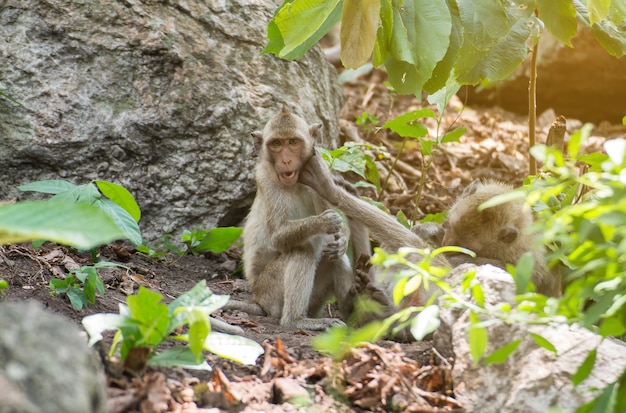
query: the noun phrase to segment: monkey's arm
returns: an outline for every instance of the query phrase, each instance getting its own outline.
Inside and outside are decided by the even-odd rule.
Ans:
[[[287,251],[291,249],[295,246],[309,242],[310,238],[317,235],[328,234],[341,234],[343,230],[343,221],[337,212],[331,210],[327,210],[318,215],[300,219],[290,220],[275,224],[271,222],[267,224],[274,227],[268,232],[272,235],[268,241],[275,248],[280,251]]]
[[[392,217],[370,204],[350,194],[344,189],[336,185],[331,174],[321,156],[316,152],[302,169],[300,175],[300,182],[314,189],[319,195],[344,212],[349,218],[361,222],[367,227],[374,238],[391,250],[396,250],[401,247],[406,246],[421,248],[426,248],[426,244],[422,239],[399,223]]]

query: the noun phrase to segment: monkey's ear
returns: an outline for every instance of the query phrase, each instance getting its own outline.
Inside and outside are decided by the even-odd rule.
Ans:
[[[260,131],[255,131],[250,134],[253,138],[253,142],[256,155],[258,155],[261,153],[263,138],[262,132]]]
[[[468,196],[473,194],[477,191],[478,187],[481,183],[480,180],[474,180],[464,189],[462,194],[461,197],[463,197]]]
[[[284,114],[288,114],[291,113],[287,105],[285,104],[283,104],[281,108],[281,112]]]
[[[499,236],[498,238],[503,242],[509,244],[513,242],[517,239],[519,232],[518,228],[512,227],[505,227],[500,231]]]
[[[312,125],[311,125],[309,129],[309,132],[312,138],[314,139],[315,143],[320,144],[322,143],[321,135],[321,129],[322,125],[321,123],[317,123]]]

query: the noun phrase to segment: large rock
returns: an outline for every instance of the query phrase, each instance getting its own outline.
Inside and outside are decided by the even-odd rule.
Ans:
[[[18,303],[0,303],[0,412],[7,413],[106,413],[106,389],[104,376],[94,355],[87,345],[86,338],[81,338],[79,329],[73,324],[59,316],[45,311],[36,302]]]
[[[25,109],[0,96],[0,200],[20,195],[16,185],[43,179],[64,179],[81,184],[95,178],[117,182],[128,188],[136,197],[143,212],[141,226],[147,239],[159,238],[167,227],[177,233],[182,229],[238,224],[254,196],[253,167],[255,160],[250,132],[260,128],[284,102],[310,122],[323,122],[327,145],[338,135],[337,120],[343,97],[334,69],[325,60],[322,52],[316,47],[298,62],[288,62],[261,53],[265,43],[266,27],[276,5],[270,0],[219,0],[121,1],[7,0],[0,9],[0,59],[2,63],[0,90],[25,105]]]
[[[503,323],[496,323],[487,327],[489,341],[487,354],[515,340],[521,340],[519,347],[504,363],[485,366],[482,362],[477,365],[473,364],[468,339],[469,313],[458,308],[442,308],[441,315],[442,324],[435,336],[435,346],[446,355],[455,357],[453,372],[456,397],[468,412],[495,413],[545,413],[552,407],[558,407],[566,411],[573,411],[599,394],[600,390],[616,380],[626,368],[626,345],[622,342],[609,339],[602,341],[600,337],[586,329],[565,325],[545,326],[511,325]],[[514,303],[515,287],[511,276],[502,270],[491,266],[475,267],[477,272],[474,282],[480,283],[484,291],[487,308],[502,302]],[[572,377],[588,354],[599,343],[595,365],[588,378],[575,388],[572,383]],[[557,355],[539,346],[531,337],[530,333],[538,334],[552,343],[556,347]],[[450,280],[454,283],[467,270],[468,266],[457,268]],[[460,288],[456,286],[455,293],[462,295]]]
[[[618,59],[608,54],[595,39],[588,29],[581,27],[578,33],[572,40],[573,48],[567,46],[557,40],[546,31],[542,35],[539,44],[537,78],[537,105],[539,114],[551,108],[560,116],[598,123],[604,120],[613,123],[621,124],[622,117],[626,115],[626,107],[624,97],[626,93],[626,56]],[[495,83],[494,88],[469,88],[468,103],[495,105],[523,114],[528,115],[528,91],[531,55],[508,79]]]

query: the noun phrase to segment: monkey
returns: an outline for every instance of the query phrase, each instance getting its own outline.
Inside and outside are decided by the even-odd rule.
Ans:
[[[477,257],[473,260],[467,255],[448,256],[449,261],[472,262],[478,265],[488,263],[503,268],[508,264],[515,264],[525,252],[531,252],[535,262],[532,280],[538,292],[547,296],[557,297],[561,295],[561,278],[558,272],[548,270],[545,258],[545,248],[534,246],[534,235],[525,230],[534,223],[532,211],[524,207],[524,200],[515,200],[479,211],[478,207],[493,197],[513,191],[512,185],[492,180],[477,181],[471,183],[451,206],[442,227],[443,235],[440,245],[452,245],[464,247],[475,252]]]
[[[344,324],[341,320],[334,318],[315,318],[327,300],[334,294],[341,309],[354,281],[353,269],[346,253],[348,246],[348,235],[342,218],[326,201],[310,188],[299,182],[302,167],[314,153],[314,147],[321,137],[321,124],[308,125],[304,120],[284,107],[269,120],[262,131],[253,132],[254,144],[258,157],[255,173],[257,192],[243,228],[243,255],[244,275],[251,287],[253,301],[269,316],[279,319],[281,325],[310,330],[323,330],[333,325]],[[358,254],[369,248],[369,243],[358,240],[354,243],[360,245]],[[367,234],[366,230],[354,225],[354,235]]]

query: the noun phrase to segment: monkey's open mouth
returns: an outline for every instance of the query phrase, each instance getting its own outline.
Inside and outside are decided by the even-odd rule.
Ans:
[[[295,170],[294,171],[279,173],[279,178],[281,182],[285,185],[292,185],[296,183],[298,179],[298,172],[299,171]]]

